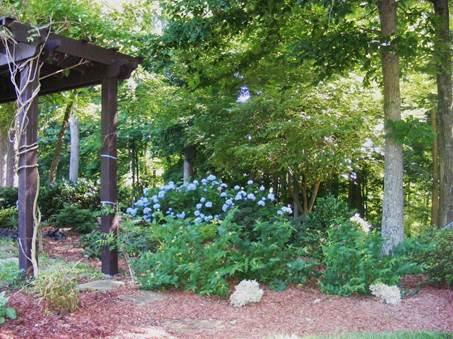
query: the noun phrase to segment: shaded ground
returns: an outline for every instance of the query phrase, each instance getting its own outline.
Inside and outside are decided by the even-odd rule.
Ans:
[[[176,291],[160,294],[145,294],[128,285],[112,292],[82,292],[82,308],[72,315],[45,315],[41,305],[36,304],[36,299],[19,291],[11,297],[10,302],[18,311],[18,320],[9,322],[0,328],[0,338],[159,338],[259,338],[281,334],[309,335],[354,332],[373,332],[407,330],[425,330],[445,332],[453,332],[453,291],[443,289],[425,288],[416,295],[405,299],[397,306],[385,305],[370,297],[356,297],[346,298],[323,295],[316,288],[300,287],[293,287],[283,292],[266,291],[261,303],[238,309],[231,307],[226,300],[196,296],[190,293]],[[74,248],[74,239],[58,243],[58,250],[55,244],[46,240],[44,248],[52,252],[79,261],[82,252]]]

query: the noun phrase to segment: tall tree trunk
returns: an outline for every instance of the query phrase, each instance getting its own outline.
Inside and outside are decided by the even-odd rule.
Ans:
[[[184,148],[184,156],[183,177],[183,182],[185,183],[189,183],[193,177],[194,175],[194,168],[195,150],[195,146],[193,145],[189,145]]]
[[[384,185],[383,211],[382,222],[382,234],[384,239],[383,250],[383,254],[389,254],[404,238],[404,230],[403,207],[404,203],[403,190],[403,155],[402,146],[394,138],[390,132],[391,124],[393,122],[401,120],[400,78],[399,59],[393,39],[397,29],[397,4],[396,0],[378,0],[378,7],[383,41],[381,54],[384,84],[384,121],[386,130],[385,143],[385,162]]]
[[[0,128],[0,187],[4,187],[5,186],[6,168],[6,158],[8,146],[8,138],[7,131],[1,130]]]
[[[68,125],[68,121],[74,106],[75,102],[75,92],[73,92],[66,107],[61,127],[56,142],[53,160],[52,160],[49,172],[49,182],[51,185],[55,184],[58,166],[61,156],[64,135]]]
[[[293,215],[295,219],[298,219],[303,211],[302,202],[301,204],[300,197],[300,186],[298,178],[294,175],[289,175],[292,180],[292,189],[291,191],[293,203]]]
[[[436,135],[433,141],[432,148],[432,173],[433,181],[432,185],[431,204],[431,223],[433,226],[440,227],[439,218],[439,209],[440,187],[440,182],[439,153],[438,142],[439,136],[437,132],[438,130],[438,116],[437,111],[438,110],[434,109],[431,114],[431,124],[433,131],[436,131]]]
[[[73,183],[77,183],[78,179],[79,172],[80,158],[80,139],[79,122],[75,114],[72,114],[69,120],[70,132],[70,157],[69,176],[69,180]]]
[[[452,96],[451,46],[449,26],[449,11],[448,0],[433,0],[436,19],[435,55],[437,79],[438,101],[437,109],[438,119],[437,132],[438,136],[439,168],[439,220],[438,225],[443,226],[453,221],[453,119]]]
[[[10,135],[7,146],[6,170],[5,186],[8,187],[14,187],[18,184],[16,169],[15,171],[16,157],[16,152],[14,139],[14,135]]]

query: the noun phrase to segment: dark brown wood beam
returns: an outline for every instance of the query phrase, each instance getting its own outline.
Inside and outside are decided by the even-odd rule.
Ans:
[[[101,127],[102,139],[101,162],[101,205],[110,207],[113,212],[111,215],[103,215],[101,218],[101,231],[106,234],[113,233],[116,243],[116,238],[118,226],[118,220],[115,214],[117,206],[117,125],[118,121],[117,112],[117,92],[118,80],[114,75],[104,78],[102,84],[102,106]],[[116,249],[112,249],[108,246],[104,246],[102,253],[102,272],[106,274],[113,275],[118,274],[118,254]]]
[[[38,108],[36,97],[29,106],[19,112],[19,122],[26,121],[20,137],[19,147],[18,151],[24,153],[19,156],[18,179],[19,177],[18,202],[19,217],[18,221],[19,263],[20,269],[24,271],[27,276],[31,275],[33,270],[31,260],[30,262],[31,254],[33,230],[35,226],[34,219],[34,205],[37,192],[38,178],[38,170],[37,166],[38,162],[37,147],[34,148],[37,142],[38,120]],[[36,76],[32,83],[27,82],[29,75],[34,73],[36,65],[26,67],[20,74],[20,86],[26,86],[21,99],[22,103],[28,101],[39,84]]]

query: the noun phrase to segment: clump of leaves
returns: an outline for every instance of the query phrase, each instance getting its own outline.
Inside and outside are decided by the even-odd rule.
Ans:
[[[408,257],[410,261],[414,262],[422,266],[423,271],[428,277],[431,283],[435,284],[453,286],[453,229],[432,229],[424,232],[418,236],[408,239],[398,250]]]
[[[286,220],[282,219],[272,222],[257,221],[249,228],[234,222],[236,210],[232,210],[222,222],[213,223],[188,224],[187,221],[171,218],[166,218],[165,223],[161,225],[158,221],[152,225],[154,233],[160,244],[156,252],[148,251],[132,263],[139,283],[145,289],[157,289],[180,288],[205,295],[227,296],[230,291],[230,282],[248,279],[256,280],[278,290],[282,290],[290,283],[303,283],[310,278],[313,272],[313,264],[300,259],[303,255],[299,249],[292,246],[290,242],[294,232],[292,225]]]
[[[76,282],[73,278],[69,269],[62,267],[56,267],[48,271],[42,272],[34,282],[33,285],[33,292],[40,298],[40,302],[44,303],[46,309],[59,313],[70,313],[78,309],[80,303],[78,290],[76,288]]]
[[[96,213],[90,210],[81,208],[76,205],[65,205],[63,209],[59,210],[58,212],[52,219],[54,226],[59,227],[70,227],[79,232],[83,234],[88,233],[92,231],[96,228],[97,224],[97,220]]]
[[[15,320],[17,317],[15,309],[7,306],[8,302],[8,298],[6,297],[5,292],[1,292],[0,295],[0,325],[4,324],[5,323],[7,319]]]
[[[322,246],[324,258],[323,261],[326,267],[322,278],[320,284],[321,291],[326,293],[342,295],[350,295],[354,293],[365,294],[370,294],[369,285],[376,283],[383,283],[389,285],[395,285],[399,283],[402,276],[406,274],[416,273],[420,270],[418,266],[407,261],[404,256],[396,255],[383,256],[381,252],[383,240],[379,233],[372,231],[368,233],[363,231],[356,225],[347,220],[339,220],[328,232],[328,238],[326,244]]]
[[[11,208],[0,209],[0,228],[13,229],[17,229],[18,216],[18,212],[16,207],[9,207]]]

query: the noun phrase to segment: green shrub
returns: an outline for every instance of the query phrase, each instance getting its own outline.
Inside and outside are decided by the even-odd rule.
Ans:
[[[398,284],[402,276],[409,273],[415,273],[417,270],[417,266],[409,262],[402,256],[381,256],[382,238],[378,233],[374,232],[367,233],[359,229],[359,227],[348,221],[340,220],[337,224],[328,230],[328,238],[326,244],[322,247],[324,258],[325,269],[320,284],[321,291],[329,294],[350,295],[354,293],[365,294],[370,294],[369,286],[374,283],[380,282],[390,285]]]
[[[117,247],[119,251],[133,257],[135,257],[147,251],[155,251],[157,247],[157,243],[153,238],[149,226],[140,224],[130,220],[126,219],[121,222],[118,234]],[[101,258],[102,247],[111,243],[107,235],[97,230],[95,230],[87,234],[82,235],[80,239],[80,244],[83,249],[84,247],[85,255],[92,258]]]
[[[61,266],[49,270],[41,272],[37,279],[34,280],[33,285],[33,291],[40,299],[44,304],[46,309],[59,313],[70,313],[78,309],[80,303],[79,298],[79,293],[76,287],[76,281],[72,275],[71,271]]]
[[[229,292],[230,283],[244,279],[253,279],[277,289],[284,289],[288,283],[303,283],[311,276],[313,264],[304,261],[299,250],[290,245],[294,230],[289,222],[282,219],[274,223],[257,221],[250,230],[234,222],[236,210],[232,210],[222,222],[212,223],[189,224],[185,221],[167,217],[163,226],[156,220],[152,225],[154,237],[161,244],[156,252],[149,251],[133,262],[133,267],[136,273],[139,284],[145,289],[157,289],[180,288],[202,294],[226,296]]]
[[[53,216],[51,220],[55,227],[70,227],[82,234],[88,233],[94,230],[97,226],[97,218],[94,212],[90,210],[81,208],[76,205],[65,205],[57,214]]]
[[[18,198],[18,192],[17,188],[0,188],[0,209],[3,209],[12,207],[16,207],[16,205]]]
[[[0,228],[15,229],[17,229],[18,216],[18,212],[16,207],[12,207],[4,209],[0,209]]]
[[[0,325],[4,324],[5,323],[7,319],[15,320],[17,316],[14,308],[10,307],[7,306],[8,300],[9,299],[5,296],[5,292],[0,292]]]
[[[302,220],[297,228],[296,239],[296,244],[305,248],[310,256],[322,260],[323,253],[322,246],[327,242],[327,232],[330,226],[338,220],[349,220],[353,213],[348,208],[346,203],[330,195],[326,197],[318,198],[316,205],[312,212],[306,216],[305,220]]]
[[[404,242],[399,250],[404,255],[409,258],[410,261],[421,265],[423,272],[427,274],[431,283],[438,284],[445,284],[449,286],[453,286],[453,229],[432,229],[424,232],[418,236],[409,239]]]
[[[66,181],[60,182],[54,185],[42,187],[40,193],[39,202],[40,210],[44,220],[46,220],[57,213],[67,205],[76,205],[83,209],[98,210],[100,206],[99,193],[99,184],[94,181],[80,178],[76,185]]]

